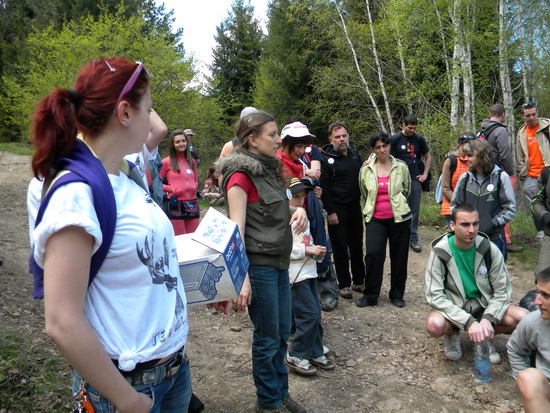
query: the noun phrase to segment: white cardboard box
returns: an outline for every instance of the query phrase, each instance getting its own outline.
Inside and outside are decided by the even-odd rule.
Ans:
[[[183,282],[188,305],[204,304],[237,298],[249,267],[249,263],[237,224],[215,209],[210,208],[194,233],[176,236],[176,247],[180,271],[180,276]]]

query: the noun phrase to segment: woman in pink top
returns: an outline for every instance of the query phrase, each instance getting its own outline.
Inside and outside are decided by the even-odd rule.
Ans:
[[[359,176],[359,184],[361,192],[361,204],[366,226],[366,253],[365,258],[366,272],[364,296],[355,302],[359,307],[372,306],[376,305],[381,289],[386,251],[386,246],[389,240],[391,267],[391,284],[389,295],[391,302],[398,307],[404,307],[405,303],[403,299],[407,276],[408,246],[412,213],[406,200],[411,188],[410,175],[406,164],[390,155],[390,138],[386,133],[380,132],[372,135],[369,139],[369,144],[374,156],[369,163],[361,168]]]
[[[183,131],[178,129],[173,131],[170,135],[169,141],[170,155],[162,160],[162,167],[160,171],[160,176],[163,182],[163,190],[166,194],[163,204],[165,210],[171,222],[174,229],[175,235],[179,235],[194,232],[199,224],[199,209],[196,195],[198,186],[197,173],[197,166],[188,149],[188,141],[187,137]]]

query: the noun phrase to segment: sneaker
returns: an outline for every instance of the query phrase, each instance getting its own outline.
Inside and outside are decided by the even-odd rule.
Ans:
[[[339,293],[341,297],[347,299],[351,299],[353,296],[353,294],[350,288],[349,287],[345,287],[341,289]]]
[[[255,413],[288,413],[289,411],[285,406],[284,404],[274,409],[262,408],[257,402],[255,408]]]
[[[524,250],[523,247],[515,244],[510,243],[508,244],[507,245],[507,252],[512,253],[519,253],[523,251]]]
[[[287,397],[289,398],[283,399],[283,406],[287,409],[285,410],[291,413],[307,413],[307,410],[300,404],[291,397]]]
[[[329,354],[330,350],[328,347],[324,346],[323,347],[323,355],[325,355]]]
[[[410,248],[415,252],[418,253],[422,252],[422,247],[418,242],[414,242],[410,244]]]
[[[544,231],[539,231],[537,234],[537,239],[541,244],[544,240],[545,236]]]
[[[317,369],[313,366],[310,363],[307,359],[290,356],[288,352],[285,356],[284,361],[285,365],[292,371],[300,375],[309,376],[315,375],[317,373]]]
[[[460,340],[460,334],[458,333],[451,336],[445,336],[445,343],[446,343],[444,352],[447,359],[454,361],[461,359],[462,355],[461,345]]]
[[[365,288],[364,285],[354,284],[352,284],[351,289],[352,290],[358,292],[363,293]]]
[[[322,311],[328,312],[332,311],[337,307],[338,303],[338,299],[336,298],[329,297],[322,300],[321,301],[321,307]]]
[[[502,360],[500,355],[496,350],[493,340],[488,340],[489,349],[490,355],[490,364],[492,365],[496,365],[500,364]]]
[[[324,355],[321,356],[316,358],[309,359],[310,363],[319,368],[323,370],[333,370],[336,366],[334,362]]]

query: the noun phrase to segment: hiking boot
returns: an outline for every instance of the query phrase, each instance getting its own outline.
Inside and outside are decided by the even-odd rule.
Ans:
[[[316,358],[313,358],[309,360],[311,364],[323,370],[333,370],[336,366],[334,362],[324,355]]]
[[[341,297],[347,299],[351,299],[353,296],[353,294],[350,288],[349,287],[345,287],[341,289],[339,293]]]
[[[352,290],[361,293],[363,293],[365,288],[364,285],[354,284],[352,284],[351,289]]]
[[[415,252],[418,253],[422,252],[422,247],[418,242],[414,242],[410,244],[410,248]]]
[[[446,343],[444,352],[447,359],[454,361],[461,359],[462,355],[461,345],[460,340],[460,334],[458,333],[451,336],[445,336],[445,343]]]
[[[289,413],[289,410],[287,410],[284,404],[274,409],[262,408],[257,402],[255,408],[255,413]]]
[[[338,303],[338,299],[336,298],[329,297],[322,300],[321,301],[321,307],[322,311],[328,312],[332,311],[337,307]]]
[[[401,308],[405,307],[406,304],[404,300],[397,298],[396,299],[392,299],[391,301],[393,305],[399,308]]]
[[[508,244],[507,245],[507,251],[510,253],[519,253],[523,251],[524,249],[523,247],[515,244],[510,243]]]
[[[369,301],[366,297],[362,297],[356,301],[356,305],[359,307],[376,306],[377,306],[377,300],[371,301]]]
[[[317,373],[317,369],[313,366],[310,363],[307,359],[290,356],[288,352],[284,357],[284,362],[288,369],[300,375],[309,376],[315,375]]]
[[[300,404],[291,397],[287,397],[289,398],[283,399],[283,404],[287,411],[291,413],[307,413],[307,410]]]
[[[489,360],[490,358],[490,364],[492,365],[496,365],[501,364],[501,357],[497,351],[494,345],[494,341],[492,340],[488,340],[488,343],[490,355]]]

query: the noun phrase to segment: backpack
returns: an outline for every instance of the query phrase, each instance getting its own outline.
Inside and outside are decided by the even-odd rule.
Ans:
[[[498,124],[494,124],[484,129],[481,129],[476,135],[477,138],[487,140],[491,132],[495,129],[499,127],[505,127],[504,125]]]
[[[435,196],[436,203],[441,204],[443,199],[442,186],[442,173],[439,177],[438,182],[436,187]],[[453,174],[456,170],[457,166],[457,156],[451,153],[446,158],[450,158],[450,178],[452,179]]]
[[[52,181],[44,183],[43,195],[35,222],[35,228],[40,224],[47,206],[54,192],[60,187],[69,183],[78,182],[86,183],[91,187],[94,207],[97,215],[103,238],[102,244],[91,259],[90,274],[88,285],[89,286],[97,274],[105,259],[113,239],[116,223],[116,202],[110,181],[106,172],[99,159],[95,157],[86,144],[77,138],[73,151],[67,157],[59,158],[54,166],[56,172]],[[44,294],[43,279],[43,270],[34,259],[34,247],[30,257],[30,263],[34,278],[34,291],[33,295],[35,299],[42,299]],[[147,191],[138,171],[133,163],[126,161],[121,166],[124,172],[142,188]]]

